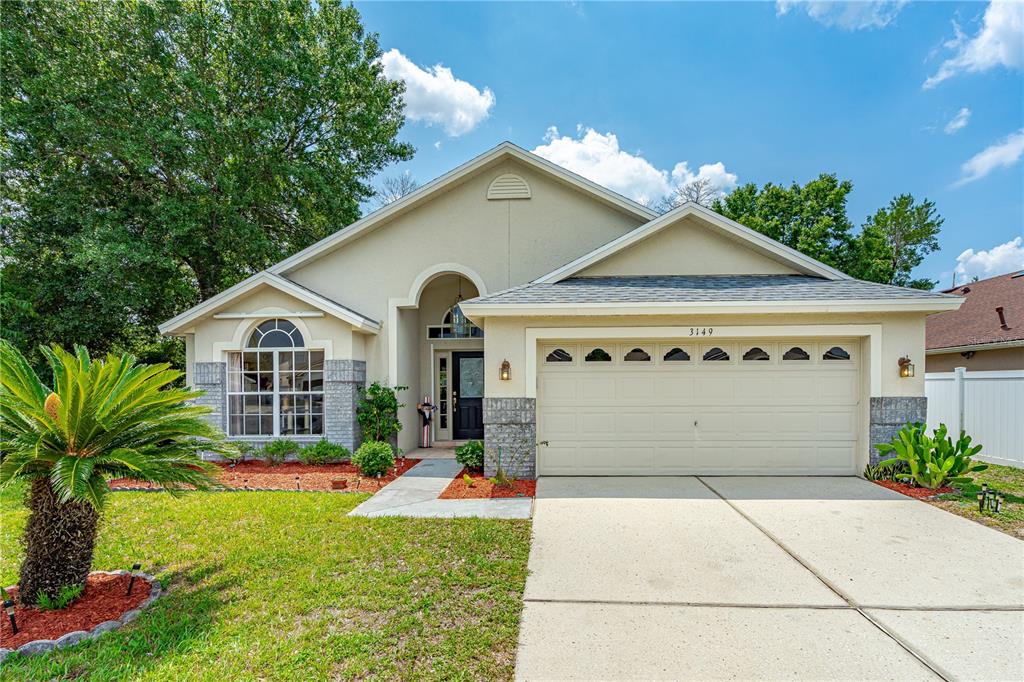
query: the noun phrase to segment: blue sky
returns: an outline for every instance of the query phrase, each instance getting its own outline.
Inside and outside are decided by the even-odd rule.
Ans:
[[[945,220],[938,251],[915,272],[947,284],[958,266],[962,277],[995,275],[1024,265],[1024,4],[952,3],[722,3],[659,4],[615,3],[357,3],[368,29],[379,33],[387,74],[407,81],[407,124],[401,136],[418,148],[414,160],[386,171],[385,176],[407,171],[422,184],[507,138],[633,197],[658,195],[674,184],[701,176],[727,191],[734,183],[807,181],[822,172],[833,172],[855,183],[848,207],[856,225],[899,192],[932,199]]]

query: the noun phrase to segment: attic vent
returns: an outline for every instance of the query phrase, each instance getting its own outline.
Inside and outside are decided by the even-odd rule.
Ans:
[[[504,174],[499,176],[492,182],[488,188],[487,195],[487,200],[527,199],[531,199],[531,191],[529,186],[523,178],[515,174]]]

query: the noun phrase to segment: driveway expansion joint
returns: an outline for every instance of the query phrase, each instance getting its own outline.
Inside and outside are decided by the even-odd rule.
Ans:
[[[848,604],[850,609],[854,610],[875,627],[942,680],[951,682],[954,678],[922,653],[918,651],[909,643],[884,626],[869,614],[848,595],[815,570],[809,563],[769,531],[705,481],[703,477],[697,476],[697,480],[744,519],[756,528],[793,559],[813,575],[824,585],[836,595]]]

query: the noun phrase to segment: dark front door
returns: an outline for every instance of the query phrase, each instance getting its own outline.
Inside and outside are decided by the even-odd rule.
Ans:
[[[453,380],[452,387],[453,419],[453,439],[458,440],[483,439],[482,403],[484,384],[484,362],[482,350],[471,352],[453,352]]]

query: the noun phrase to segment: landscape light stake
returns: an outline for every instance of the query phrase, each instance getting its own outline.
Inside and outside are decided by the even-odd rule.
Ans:
[[[295,479],[296,490],[301,490],[300,483],[300,477],[296,474]]]
[[[18,634],[18,628],[15,616],[15,601],[8,599],[3,602],[4,608],[12,628],[12,634]]]
[[[135,581],[138,576],[138,573],[141,567],[141,563],[133,563],[131,575],[127,590],[127,594],[130,595],[132,591]]]
[[[977,495],[978,504],[978,508],[979,512],[984,512],[985,498],[986,496],[984,492],[979,492]]]

